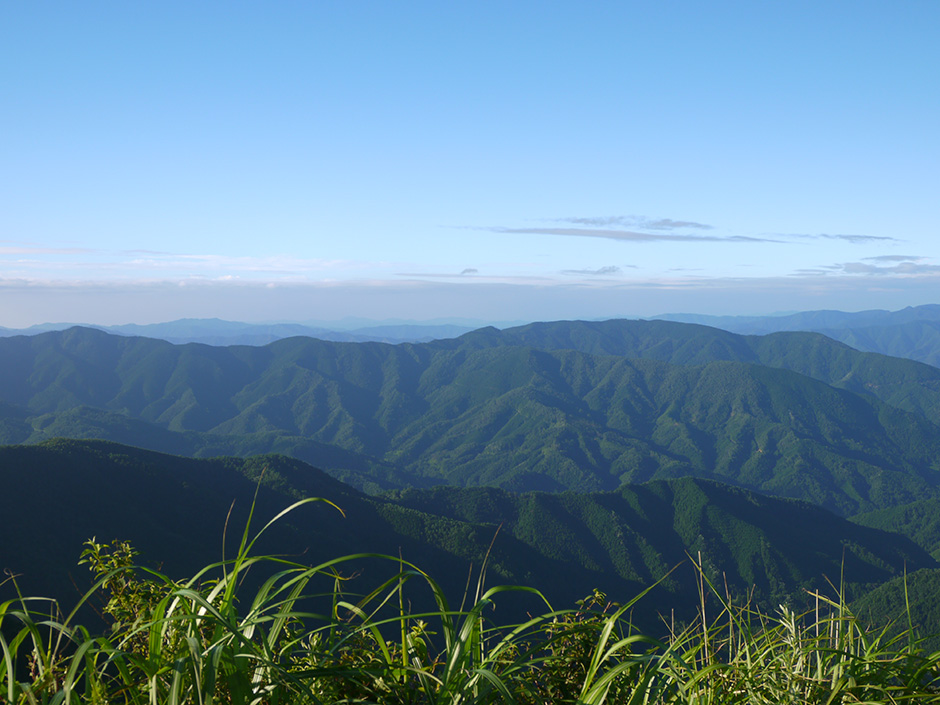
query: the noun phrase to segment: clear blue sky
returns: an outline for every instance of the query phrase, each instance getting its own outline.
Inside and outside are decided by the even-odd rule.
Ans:
[[[936,228],[940,186],[940,3],[935,0],[788,2],[573,2],[371,2],[6,2],[0,10],[0,326],[19,327],[41,322],[144,323],[187,317],[298,321],[352,317],[427,319],[450,316],[502,320],[643,316],[666,312],[763,313],[786,310],[892,308],[940,301],[940,240]]]

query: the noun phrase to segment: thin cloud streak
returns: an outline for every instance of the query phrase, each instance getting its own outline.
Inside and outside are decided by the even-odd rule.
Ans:
[[[796,239],[809,240],[829,240],[847,242],[851,244],[876,244],[902,241],[893,237],[857,234],[801,233],[775,233],[756,235],[730,235],[724,236],[677,232],[683,230],[714,230],[714,226],[693,221],[664,218],[653,219],[641,216],[601,216],[597,217],[571,217],[548,219],[548,222],[568,224],[581,227],[564,228],[560,227],[514,227],[498,226],[471,228],[497,233],[520,234],[539,234],[580,237],[592,237],[637,242],[760,242],[783,243]]]
[[[926,258],[919,256],[895,255],[883,255],[879,256],[876,256],[861,258],[865,261],[892,262],[914,262],[921,261]]]
[[[833,235],[825,234],[821,234],[816,237],[824,239],[830,239],[847,241],[853,244],[861,244],[875,242],[900,242],[896,238],[885,236],[874,236],[851,234],[837,234]]]
[[[600,238],[626,242],[712,242],[738,243],[781,242],[775,239],[746,236],[723,236],[679,234],[647,233],[629,230],[625,230],[586,228],[524,228],[491,227],[479,229],[501,234],[523,234],[577,237]]]
[[[791,233],[787,234],[776,234],[777,236],[813,240],[835,240],[848,242],[852,244],[869,244],[883,242],[901,242],[903,241],[893,237],[883,236],[876,236],[852,234],[806,234]]]
[[[563,270],[559,273],[563,275],[590,276],[604,276],[617,275],[622,272],[622,268],[619,266],[612,265],[593,269],[573,269]]]
[[[617,225],[627,227],[635,227],[641,229],[666,230],[681,229],[698,229],[711,230],[714,226],[690,221],[673,220],[668,218],[660,219],[652,219],[640,216],[607,216],[603,217],[571,217],[554,219],[550,222],[556,222],[599,227],[607,227]]]
[[[881,277],[894,275],[907,277],[911,276],[930,275],[940,273],[940,266],[910,262],[905,262],[889,267],[881,267],[859,262],[854,263],[844,263],[841,270],[847,274],[877,276]]]
[[[477,273],[469,273],[465,271],[459,273],[449,272],[397,272],[394,276],[399,277],[403,280],[411,279],[418,280],[435,280],[439,279],[450,280],[464,280],[468,282],[485,282],[489,283],[498,282],[528,284],[544,284],[554,282],[554,278],[537,275],[481,275]]]
[[[931,276],[940,273],[940,265],[927,264],[922,257],[912,257],[887,255],[867,258],[861,262],[850,262],[800,269],[796,270],[792,276],[832,277],[890,277],[905,278]],[[870,260],[879,263],[893,263],[892,267],[878,264],[870,264]]]

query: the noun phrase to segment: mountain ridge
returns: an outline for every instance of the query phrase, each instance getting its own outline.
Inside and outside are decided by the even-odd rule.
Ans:
[[[314,449],[331,464],[327,469],[371,489],[438,484],[490,484],[517,490],[612,489],[622,483],[691,474],[820,503],[847,515],[937,494],[938,428],[929,420],[940,402],[940,371],[912,362],[863,354],[821,338],[799,336],[791,347],[784,338],[752,339],[681,324],[616,322],[548,324],[505,331],[479,331],[457,339],[426,344],[334,343],[308,338],[288,338],[260,348],[172,344],[145,338],[124,338],[79,328],[27,338],[0,338],[0,433],[4,442],[34,442],[50,435],[103,435],[197,456],[233,450],[240,454],[307,447],[305,458],[315,460]],[[792,370],[788,366],[843,380],[842,389]],[[922,414],[889,405],[899,394]],[[576,342],[591,351],[569,349]]]

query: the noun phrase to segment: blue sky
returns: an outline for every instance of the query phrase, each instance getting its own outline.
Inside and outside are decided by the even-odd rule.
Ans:
[[[933,0],[814,2],[342,2],[4,3],[0,9],[0,326],[17,327],[48,321],[144,323],[187,317],[299,321],[361,316],[373,318],[519,320],[651,315],[668,312],[755,314],[789,310],[891,308],[940,302],[940,239],[937,234],[940,103],[940,4]]]

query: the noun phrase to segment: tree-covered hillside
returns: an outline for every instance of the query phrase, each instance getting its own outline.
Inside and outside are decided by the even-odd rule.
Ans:
[[[914,633],[910,636],[925,639],[916,646],[928,653],[940,651],[940,602],[936,599],[940,588],[940,569],[924,569],[894,578],[861,594],[851,605],[853,612],[867,625],[882,629],[889,625],[888,634],[892,636],[903,634],[913,625]]]
[[[800,588],[824,589],[843,572],[849,591],[888,580],[904,570],[936,566],[935,560],[906,538],[854,524],[806,503],[769,498],[711,482],[689,479],[662,481],[591,495],[527,493],[518,495],[488,488],[412,490],[383,497],[368,497],[301,462],[281,456],[200,460],[170,456],[99,441],[56,440],[33,446],[0,446],[0,480],[5,490],[0,500],[0,565],[18,574],[20,587],[28,593],[71,598],[89,581],[76,563],[86,538],[130,540],[146,558],[160,556],[166,573],[183,575],[222,557],[225,526],[227,554],[235,549],[263,469],[256,509],[258,526],[300,497],[317,496],[333,501],[345,514],[323,504],[303,508],[275,527],[258,547],[310,563],[365,551],[399,556],[430,569],[452,594],[462,595],[472,565],[479,568],[488,554],[488,581],[538,586],[554,604],[568,605],[599,587],[617,600],[627,600],[680,564],[685,563],[645,605],[651,619],[668,604],[677,609],[695,606],[696,582],[687,558],[701,554],[707,575],[739,596],[753,589],[757,599],[770,603],[799,596]],[[364,567],[371,580],[380,569]]]
[[[834,357],[827,345],[789,348],[783,338],[744,339],[702,327],[680,326],[688,338],[647,336],[633,349],[614,354],[607,347],[642,328],[613,320],[607,324],[545,324],[544,329],[593,349],[591,329],[604,338],[603,354],[552,347],[539,332],[540,348],[514,344],[515,337],[537,328],[477,332],[458,340],[421,345],[341,344],[306,338],[287,339],[259,348],[171,344],[143,338],[122,338],[87,329],[0,340],[1,439],[9,443],[35,442],[52,436],[101,437],[163,451],[199,456],[280,452],[310,461],[343,479],[368,490],[440,484],[497,486],[515,490],[612,490],[624,483],[692,475],[810,501],[848,515],[937,495],[938,428],[924,416],[784,368],[796,358],[815,370],[843,376],[844,387],[853,379],[879,379],[888,390],[916,387],[925,399],[932,393],[929,380],[911,381],[929,367],[875,356],[853,357],[843,345]],[[745,344],[778,365],[707,358],[745,356]],[[628,356],[653,350],[682,364]],[[502,344],[481,345],[480,337]]]
[[[681,314],[658,316],[659,320],[701,324],[745,335],[762,335],[784,331],[809,331],[819,333],[859,350],[915,360],[935,367],[940,366],[940,305],[931,304],[906,308],[898,311],[874,310],[849,313],[838,311],[808,311],[789,315],[752,317],[742,316],[716,316]]]
[[[852,521],[861,525],[901,534],[908,537],[940,560],[940,500],[930,498],[916,501],[908,504],[877,510],[852,517]]]
[[[898,408],[919,413],[936,423],[940,421],[940,369],[908,360],[862,352],[818,333],[796,332],[780,332],[763,335],[740,335],[716,328],[693,324],[667,321],[610,320],[601,322],[567,321],[537,323],[504,330],[486,329],[473,332],[453,341],[435,341],[435,347],[486,347],[516,345],[545,350],[575,350],[596,355],[613,355],[634,358],[653,359],[680,365],[700,365],[715,361],[748,362],[770,367],[787,369],[863,396],[873,396]]]

